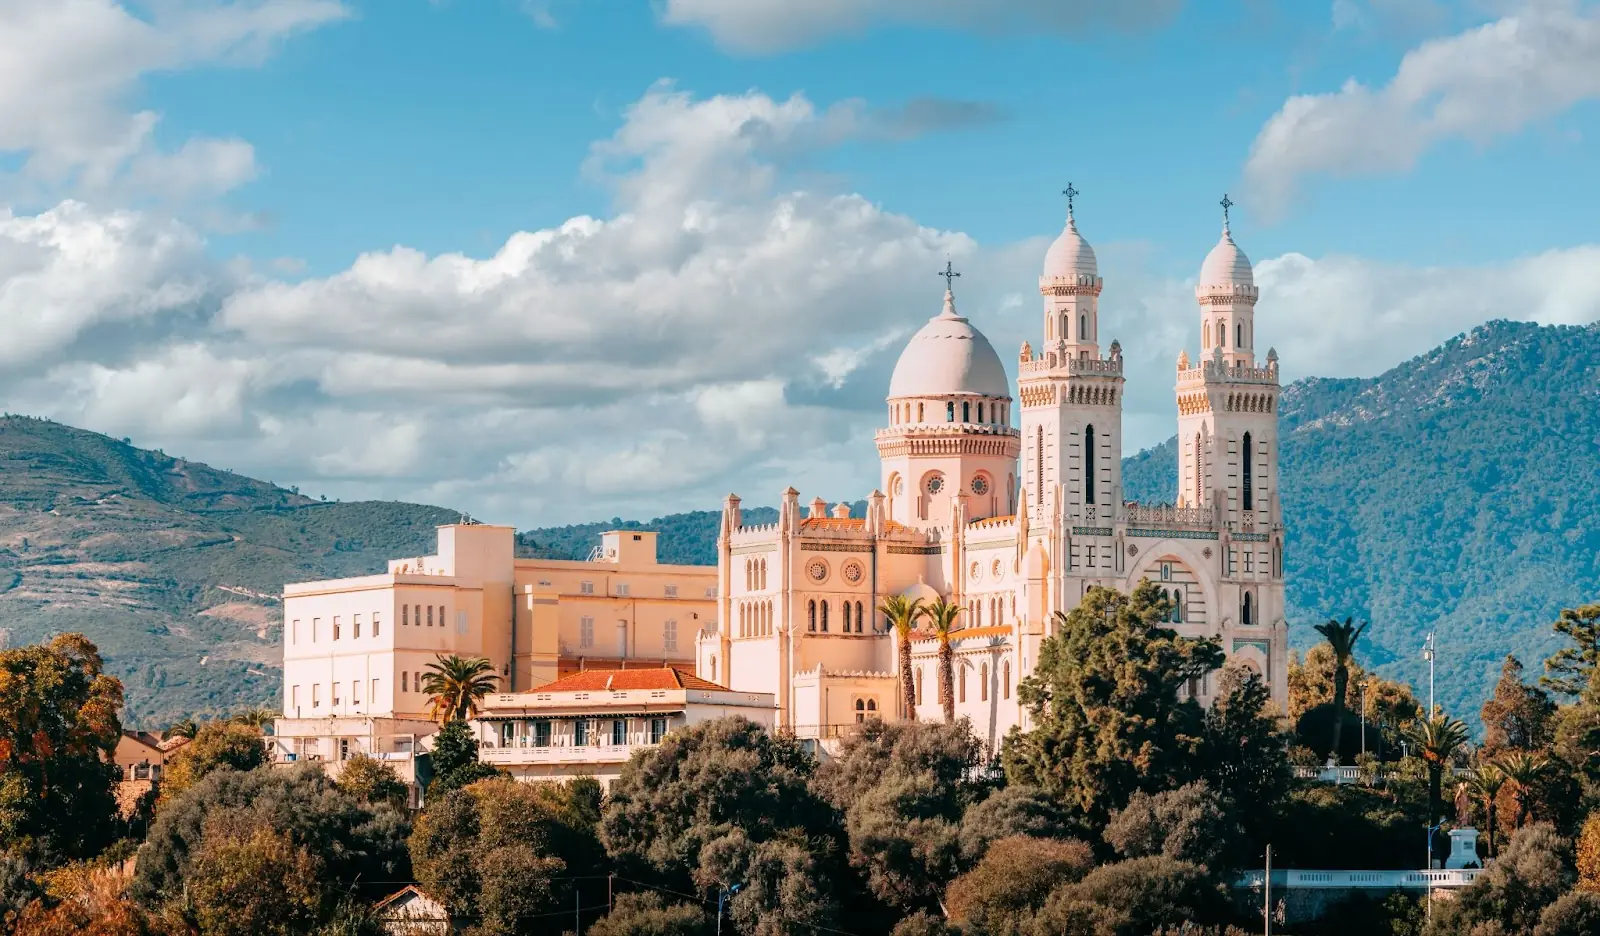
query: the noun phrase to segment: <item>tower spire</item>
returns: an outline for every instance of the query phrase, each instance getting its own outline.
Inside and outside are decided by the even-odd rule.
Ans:
[[[1069,223],[1074,220],[1074,199],[1076,195],[1081,194],[1081,191],[1077,190],[1069,181],[1068,185],[1061,193],[1067,197],[1067,214]]]
[[[1230,220],[1229,209],[1235,204],[1225,192],[1219,204],[1223,207],[1224,217],[1224,233],[1230,232]]]

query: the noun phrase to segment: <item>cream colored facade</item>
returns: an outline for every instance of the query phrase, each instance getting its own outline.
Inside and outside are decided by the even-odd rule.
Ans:
[[[1259,295],[1250,265],[1227,228],[1203,265],[1195,295],[1201,310],[1201,364],[1179,353],[1175,385],[1181,448],[1178,504],[1141,505],[1121,496],[1123,358],[1116,340],[1102,349],[1097,303],[1105,284],[1069,210],[1067,225],[1047,253],[1039,283],[1042,305],[1041,347],[1023,344],[1018,361],[1020,413],[998,356],[983,335],[958,313],[948,288],[941,312],[910,340],[890,379],[885,428],[876,435],[883,487],[868,496],[865,518],[817,500],[804,509],[795,488],[783,492],[776,524],[746,525],[736,495],[725,500],[719,543],[717,627],[699,635],[698,673],[740,691],[775,693],[779,724],[806,738],[831,739],[868,715],[940,717],[934,640],[913,643],[917,712],[901,711],[896,642],[875,607],[888,594],[943,598],[964,607],[963,628],[955,637],[955,704],[993,751],[1010,727],[1026,723],[1015,686],[1032,669],[1056,611],[1069,611],[1094,584],[1128,591],[1146,577],[1166,589],[1178,606],[1170,625],[1182,635],[1218,638],[1231,661],[1259,672],[1281,707],[1287,700],[1287,627],[1284,614],[1277,436],[1278,364],[1275,352],[1255,360],[1254,310]],[[1208,677],[1189,688],[1204,703],[1213,688]]]

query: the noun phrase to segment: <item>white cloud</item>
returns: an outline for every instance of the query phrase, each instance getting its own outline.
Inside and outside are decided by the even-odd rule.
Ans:
[[[904,336],[938,311],[943,284],[933,275],[949,254],[964,271],[958,302],[1013,370],[1017,346],[1040,332],[1035,280],[1047,237],[987,247],[958,232],[932,230],[859,197],[788,191],[779,168],[787,141],[816,141],[838,132],[827,109],[758,95],[697,99],[658,87],[599,148],[617,192],[616,213],[514,234],[490,256],[429,255],[403,247],[365,255],[337,274],[284,282],[277,274],[211,261],[193,230],[147,213],[98,211],[72,202],[36,215],[0,215],[0,315],[11,327],[0,382],[9,409],[56,418],[319,494],[421,500],[524,526],[712,508],[731,489],[761,505],[790,485],[831,500],[860,498],[880,482],[872,435],[881,422],[886,384]],[[1260,342],[1278,347],[1289,376],[1374,374],[1488,318],[1515,315],[1550,322],[1592,321],[1600,311],[1600,246],[1559,251],[1484,268],[1417,269],[1355,257],[1283,255],[1258,264]],[[1164,440],[1173,431],[1172,366],[1180,347],[1195,351],[1199,315],[1190,284],[1155,268],[1141,245],[1096,243],[1103,273],[1102,332],[1121,339],[1129,369],[1125,425],[1130,449]]]
[[[169,155],[157,151],[152,137],[159,115],[129,107],[143,76],[206,65],[249,65],[261,61],[283,38],[350,15],[339,0],[188,0],[150,4],[147,19],[117,0],[9,0],[0,6],[0,151],[24,155],[23,178],[43,192],[62,186],[95,193],[115,187],[127,172],[155,186],[154,195],[203,194],[250,179],[255,174],[253,153],[243,141],[195,139]]]
[[[722,47],[745,52],[770,52],[803,46],[831,36],[858,34],[878,24],[933,25],[987,32],[1032,31],[1038,30],[1075,35],[1102,28],[1133,30],[1167,23],[1182,6],[1182,0],[667,0],[662,12],[663,21],[672,25],[691,25],[705,28]]]
[[[1482,146],[1600,95],[1600,11],[1568,2],[1531,3],[1517,13],[1449,37],[1427,41],[1405,54],[1392,80],[1378,88],[1351,79],[1337,92],[1292,96],[1264,126],[1253,143],[1244,174],[1264,204],[1282,209],[1300,178],[1316,174],[1344,175],[1406,171],[1432,147],[1451,139],[1466,139]]]

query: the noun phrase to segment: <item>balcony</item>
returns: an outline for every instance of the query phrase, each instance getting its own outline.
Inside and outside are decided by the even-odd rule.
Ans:
[[[1283,889],[1362,889],[1385,890],[1408,889],[1457,889],[1470,885],[1485,869],[1465,868],[1466,869],[1399,871],[1346,870],[1276,870],[1272,872],[1272,885],[1275,891]],[[1243,889],[1260,889],[1264,882],[1264,871],[1251,871],[1242,876],[1234,887]]]
[[[635,751],[655,747],[647,744],[625,745],[606,745],[522,747],[484,747],[480,749],[479,758],[482,763],[498,766],[523,765],[556,765],[618,764],[627,761]]]

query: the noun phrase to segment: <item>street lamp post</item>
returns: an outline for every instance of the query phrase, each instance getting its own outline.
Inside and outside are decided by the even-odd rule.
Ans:
[[[1361,729],[1361,754],[1363,759],[1367,753],[1366,740],[1366,706],[1365,699],[1367,684],[1366,678],[1363,678],[1360,687],[1360,697],[1361,717],[1360,721]]]
[[[1424,659],[1429,663],[1429,705],[1427,718],[1431,720],[1435,714],[1435,634],[1431,630],[1427,635],[1425,646],[1423,650]]]

